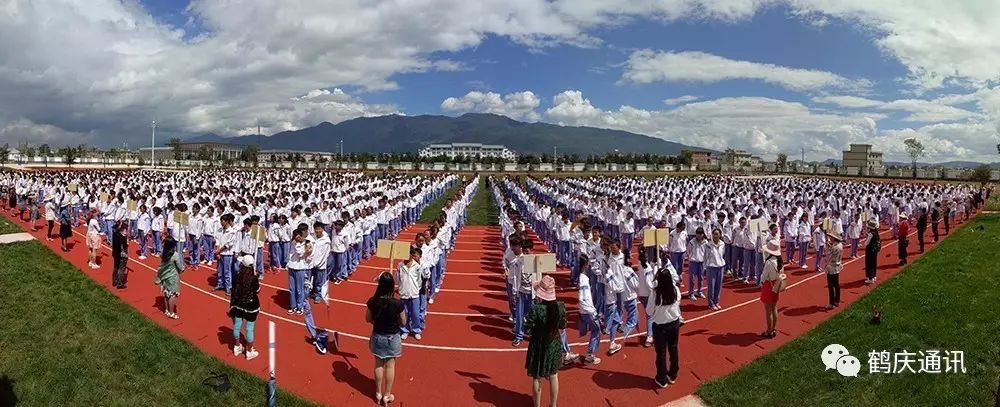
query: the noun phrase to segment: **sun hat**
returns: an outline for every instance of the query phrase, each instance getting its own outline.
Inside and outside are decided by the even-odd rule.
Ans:
[[[909,217],[905,214],[907,213],[899,213],[899,219],[905,220]]]
[[[239,261],[242,266],[251,268],[255,266],[255,256],[251,255],[246,255],[239,257]]]
[[[769,254],[776,256],[781,256],[780,243],[778,239],[769,239],[764,249],[764,253]]]
[[[837,231],[831,231],[831,232],[827,234],[827,236],[834,239],[839,242],[840,241],[842,241],[842,238],[839,232]]]
[[[866,225],[870,228],[878,228],[878,222],[874,220],[869,220],[868,224]]]
[[[542,277],[541,281],[537,283],[534,289],[536,297],[544,301],[554,301],[556,297],[555,294],[555,283],[554,279],[550,276],[547,275]]]

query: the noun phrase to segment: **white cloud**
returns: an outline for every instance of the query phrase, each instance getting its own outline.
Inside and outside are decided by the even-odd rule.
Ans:
[[[759,80],[795,91],[813,91],[828,88],[851,89],[864,89],[871,86],[869,81],[862,79],[853,80],[825,71],[791,68],[777,65],[735,60],[702,52],[692,51],[677,52],[669,51],[655,51],[647,49],[632,52],[626,64],[622,79],[631,83],[674,82],[712,83],[737,79]]]
[[[467,112],[490,113],[504,115],[519,120],[536,121],[540,118],[535,110],[540,104],[539,98],[530,91],[515,92],[502,96],[498,93],[490,92],[471,91],[460,98],[450,97],[441,102],[441,110],[448,112],[463,113]]]
[[[701,99],[699,96],[688,95],[684,95],[676,98],[669,98],[664,100],[663,102],[668,105],[676,105],[683,104]]]
[[[947,122],[979,117],[978,113],[952,106],[950,104],[964,103],[965,100],[974,100],[962,95],[960,97],[950,96],[937,100],[903,99],[886,102],[877,100],[851,96],[831,96],[815,97],[811,100],[816,103],[831,104],[848,108],[873,108],[884,111],[894,111],[910,113],[900,120],[908,122]]]

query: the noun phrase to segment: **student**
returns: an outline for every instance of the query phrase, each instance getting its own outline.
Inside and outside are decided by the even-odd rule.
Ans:
[[[631,249],[634,244],[635,234],[635,216],[633,212],[629,211],[620,219],[620,227],[621,237],[620,241],[622,250],[625,254],[626,258],[631,258]]]
[[[523,256],[530,251],[533,246],[533,242],[529,240],[521,240],[522,253],[513,264],[514,286],[516,294],[514,324],[514,339],[512,343],[512,347],[518,347],[524,338],[524,325],[525,319],[533,304],[533,297],[532,274],[525,272],[523,261]],[[604,304],[595,301],[595,304]]]
[[[203,231],[202,238],[200,245],[202,252],[202,263],[212,268],[214,258],[215,246],[221,227],[221,223],[220,216],[222,215],[221,211],[217,212],[214,208],[210,207],[205,208],[204,215],[202,220],[203,224]]]
[[[809,244],[812,238],[811,233],[809,220],[807,215],[803,214],[800,218],[798,224],[797,239],[799,254],[799,267],[804,270],[807,269],[806,261]]]
[[[909,223],[906,213],[899,213],[899,222],[897,226],[898,232],[898,247],[899,265],[902,266],[907,264],[907,253],[908,245]]]
[[[379,405],[389,405],[395,398],[392,392],[394,382],[396,361],[401,355],[401,336],[402,328],[407,322],[405,309],[401,300],[394,297],[395,283],[391,274],[386,271],[379,275],[377,286],[374,294],[366,303],[366,321],[372,325],[372,332],[369,342],[369,348],[375,359],[374,375],[376,384],[376,400]]]
[[[582,338],[589,333],[587,352],[583,360],[584,363],[590,365],[596,365],[601,363],[601,359],[596,357],[595,354],[598,348],[602,334],[597,312],[594,301],[590,284],[590,279],[586,273],[579,274],[578,293],[578,305],[580,318],[579,329],[579,333]],[[520,252],[520,247],[515,246],[518,253]]]
[[[326,234],[323,223],[317,221],[313,223],[313,234],[311,235],[312,251],[311,268],[312,266],[311,292],[307,294],[312,296],[314,304],[318,304],[321,300],[326,298],[327,285],[329,273],[334,262],[331,250],[331,236]]]
[[[215,291],[226,291],[227,297],[231,296],[234,259],[238,244],[233,226],[235,218],[233,214],[227,213],[221,216],[220,221],[222,228],[220,232],[220,238],[214,253],[219,259],[216,275]]]
[[[293,238],[293,228],[296,228],[300,225],[291,225],[286,215],[279,215],[278,220],[279,227],[277,234],[282,255],[278,259],[280,269],[288,270],[290,258],[291,244]],[[308,229],[306,233],[308,235]]]
[[[639,303],[643,304],[643,309],[646,310],[651,306],[648,300],[651,292],[655,287],[655,277],[658,267],[657,250],[647,251],[639,251],[639,261],[640,267],[637,271],[638,276],[637,281],[637,294]],[[648,347],[653,344],[652,327],[652,321],[649,317],[644,317],[646,321],[646,338],[643,346]],[[648,257],[651,252],[653,257]]]
[[[88,264],[93,270],[99,267],[97,263],[97,254],[101,243],[100,232],[100,225],[97,216],[97,211],[94,209],[88,211],[87,232]]]
[[[786,247],[786,254],[785,258],[789,260],[794,259],[795,250],[798,244],[799,225],[795,218],[795,212],[793,211],[788,213],[788,216],[784,224],[783,231]]]
[[[136,224],[137,236],[140,248],[139,251],[139,260],[145,260],[148,252],[148,237],[152,223],[152,219],[148,212],[145,203],[139,206],[138,216]]]
[[[860,213],[853,213],[853,219],[850,223],[847,230],[847,238],[850,239],[850,258],[853,259],[857,258],[858,250],[860,239],[863,229],[863,224]]]
[[[56,218],[56,206],[51,197],[45,200],[44,207],[44,215],[47,226],[47,232],[46,236],[48,241],[52,241],[52,231]]]
[[[406,324],[401,327],[402,334],[400,339],[405,340],[411,333],[417,341],[422,339],[421,333],[425,324],[420,314],[423,297],[420,293],[420,288],[424,280],[429,278],[429,271],[421,265],[422,251],[418,248],[412,248],[408,259],[400,263],[396,270],[396,279],[399,283],[399,294],[404,306],[406,314]]]
[[[678,277],[681,277],[683,272],[683,266],[684,254],[687,250],[688,234],[686,230],[685,222],[682,221],[677,223],[674,230],[670,232],[669,242],[670,260],[674,269],[676,270]]]
[[[284,249],[283,245],[279,240],[279,231],[282,227],[278,221],[277,215],[272,214],[268,223],[267,232],[267,240],[269,255],[268,267],[273,273],[281,269],[280,258],[284,257],[283,249]]]
[[[503,263],[508,301],[509,312],[510,312],[509,320],[513,323],[515,316],[515,309],[517,298],[515,290],[517,278],[515,273],[519,272],[517,263],[520,259],[522,252],[522,243],[518,234],[514,233],[507,237],[507,248],[504,254]]]
[[[822,221],[821,219],[820,223],[815,226],[812,232],[814,249],[815,253],[814,265],[816,272],[824,272],[820,265],[823,260],[825,255],[826,233],[823,228]]]
[[[38,205],[35,200],[35,198],[29,198],[29,206],[28,210],[29,214],[29,223],[33,232],[37,230],[37,221],[39,218],[39,214]]]
[[[656,286],[650,294],[649,302],[653,306],[646,308],[647,315],[653,322],[653,330],[656,374],[654,378],[655,383],[661,388],[665,388],[669,384],[674,383],[677,377],[679,368],[678,345],[679,332],[681,317],[679,304],[680,292],[675,283],[673,276],[661,269],[656,278]],[[666,362],[666,354],[669,350],[670,356],[670,364],[668,369]]]
[[[162,249],[162,243],[165,218],[160,207],[153,207],[153,214],[150,227],[153,247],[152,256],[160,256]]]
[[[201,238],[204,228],[204,223],[200,213],[200,205],[196,203],[192,205],[189,218],[189,224],[187,228],[186,239],[186,243],[189,259],[189,265],[196,268],[200,263],[200,248]]]
[[[153,282],[160,286],[161,292],[164,298],[164,313],[168,318],[175,319],[180,319],[176,312],[177,299],[179,298],[180,278],[180,274],[185,271],[184,263],[181,255],[176,250],[177,242],[169,237],[165,242],[164,253],[161,257],[161,263],[157,270],[157,274]]]
[[[256,271],[259,279],[263,280],[264,274],[264,261],[263,248],[266,241],[266,231],[265,234],[264,241],[251,237],[253,250],[255,258]],[[258,215],[251,215],[249,218],[251,222],[250,228],[261,227],[260,223],[261,219]]]
[[[622,349],[622,345],[616,342],[616,337],[619,327],[623,325],[621,310],[625,308],[628,276],[634,277],[635,273],[626,265],[624,252],[620,248],[620,243],[616,241],[608,241],[608,247],[610,252],[607,258],[605,277],[606,284],[605,305],[606,330],[609,336],[609,345],[608,356],[612,356]],[[624,326],[624,332],[630,332],[638,322],[634,320],[635,302],[633,298],[630,316],[633,320],[625,321]]]
[[[254,255],[241,255],[238,261],[240,266],[234,278],[229,310],[229,315],[233,320],[233,336],[235,343],[233,350],[234,357],[244,353],[247,361],[251,360],[258,356],[258,352],[254,349],[254,325],[260,310],[260,306],[258,294],[260,290],[259,282],[255,270],[255,262]],[[245,347],[241,341],[241,330],[244,323],[246,327],[245,334]]]
[[[760,300],[764,306],[767,329],[760,335],[765,338],[772,338],[776,336],[777,313],[776,308],[781,287],[780,286],[785,277],[782,272],[784,263],[781,257],[780,242],[776,239],[771,239],[765,247],[764,270],[761,278],[763,282],[761,289]]]
[[[526,355],[525,365],[528,375],[533,379],[533,398],[535,406],[539,406],[541,401],[541,378],[547,378],[550,388],[550,405],[555,406],[557,403],[559,390],[558,371],[562,365],[558,361],[563,360],[563,348],[559,344],[560,339],[559,331],[566,328],[567,322],[565,306],[562,302],[556,300],[554,279],[550,276],[544,276],[533,292],[539,302],[532,307],[525,317],[525,329],[531,333],[530,341]]]
[[[932,208],[930,213],[930,217],[932,229],[932,234],[936,244],[939,240],[939,235],[938,226],[940,221],[941,213],[941,206],[940,202],[935,202]]]
[[[706,245],[707,241],[703,227],[698,227],[695,234],[695,238],[688,246],[687,252],[689,272],[689,298],[693,303],[698,298],[704,298],[703,289],[704,267]]]
[[[710,310],[721,310],[720,297],[723,279],[723,269],[726,265],[725,260],[725,255],[726,245],[722,239],[722,233],[720,229],[714,229],[712,232],[712,239],[706,242],[705,247],[705,272],[707,280],[708,290],[708,305]]]
[[[831,310],[839,306],[840,300],[840,288],[839,275],[842,270],[842,253],[843,249],[840,234],[835,231],[827,235],[826,256],[826,262],[825,271],[827,275],[827,282],[829,298],[827,309]]]
[[[876,280],[877,264],[877,257],[881,247],[878,226],[878,222],[874,220],[870,220],[868,224],[868,230],[865,245],[865,274],[866,278],[865,283],[870,284]]]
[[[339,285],[348,279],[347,256],[347,252],[350,236],[349,238],[350,231],[345,228],[346,225],[343,220],[337,220],[334,224],[332,231],[329,238],[331,255],[329,264],[327,266],[329,278],[333,279],[335,285]]]
[[[59,234],[62,252],[69,252],[68,241],[72,235],[70,209],[68,205],[60,208],[58,217],[60,223]]]
[[[122,289],[126,289],[127,277],[126,268],[128,257],[128,240],[126,235],[128,224],[123,222],[120,222],[115,225],[112,240],[113,270],[112,280],[114,288]]]
[[[925,242],[924,238],[927,227],[927,213],[926,208],[921,207],[921,208],[917,210],[917,218],[916,223],[917,235],[917,239],[919,247],[919,253],[924,253],[925,246]]]
[[[298,228],[293,234],[293,243],[288,264],[289,304],[288,314],[293,314],[302,315],[307,302],[306,298],[308,294],[305,290],[305,276],[311,270],[313,250],[312,243],[305,238],[308,234],[308,228]]]

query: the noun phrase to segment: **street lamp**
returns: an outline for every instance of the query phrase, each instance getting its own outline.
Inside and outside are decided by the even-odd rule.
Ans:
[[[152,122],[152,127],[151,150],[150,152],[151,156],[151,163],[152,169],[156,169],[155,152],[155,132],[156,124],[155,120],[153,121]]]

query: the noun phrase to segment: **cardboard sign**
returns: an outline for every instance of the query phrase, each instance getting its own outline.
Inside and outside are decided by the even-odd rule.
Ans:
[[[523,264],[523,273],[532,275],[532,281],[537,283],[537,282],[541,281],[543,274],[555,272],[557,262],[555,254],[549,253],[544,254],[528,255],[522,256]]]
[[[865,223],[867,223],[870,217],[870,214],[866,211],[861,214],[861,220]]]
[[[133,212],[137,210],[138,206],[138,202],[133,200],[129,200],[128,202],[127,200],[127,210]]]
[[[101,194],[100,192],[99,198],[101,202],[109,203],[110,201],[110,196],[108,193],[104,192],[102,192]]]
[[[266,239],[266,231],[262,226],[258,225],[253,225],[250,229],[250,233],[251,237],[259,242],[264,242]]]
[[[761,218],[757,218],[759,219],[754,219],[749,222],[748,227],[749,230],[756,233],[761,234],[767,230],[768,226],[768,220]]]
[[[174,211],[174,222],[180,225],[185,226],[189,226],[189,215],[186,213],[179,211]]]
[[[76,183],[72,183],[67,187],[67,191],[75,193],[78,191],[78,186]]]
[[[663,228],[658,229],[645,229],[643,232],[643,247],[651,247],[659,245],[665,245],[669,243],[669,229]]]
[[[405,241],[397,241],[382,239],[377,241],[376,257],[383,258],[391,258],[400,260],[409,259],[410,243]]]
[[[830,232],[833,228],[833,220],[829,218],[827,218],[823,220],[822,225],[822,229],[826,232]]]

